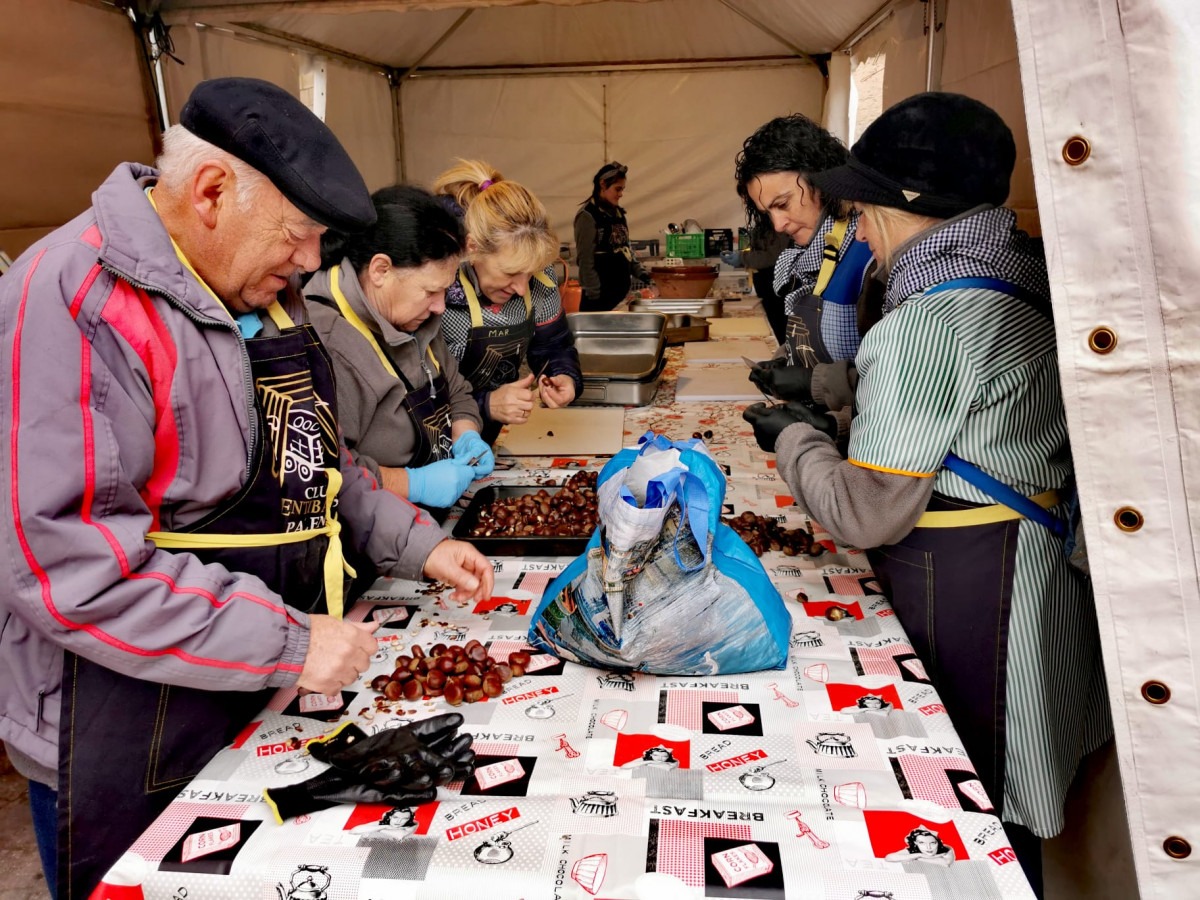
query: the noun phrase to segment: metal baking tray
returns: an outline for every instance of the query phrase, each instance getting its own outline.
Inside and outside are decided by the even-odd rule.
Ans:
[[[562,488],[536,484],[488,486],[477,491],[452,531],[452,537],[471,543],[482,553],[488,556],[579,556],[583,551],[591,536],[536,536],[472,537],[469,532],[477,524],[481,508],[503,498],[519,497],[545,490],[553,496]]]
[[[655,396],[665,364],[665,360],[660,360],[654,371],[646,378],[636,380],[604,377],[583,377],[583,389],[574,402],[583,405],[614,405],[634,407],[641,407],[649,405]]]
[[[687,314],[674,313],[667,316],[667,323],[665,335],[665,341],[669,345],[709,340],[709,324],[707,319]]]
[[[639,381],[652,377],[663,356],[665,345],[666,316],[655,313],[630,313],[606,312],[602,313],[572,313],[567,315],[568,325],[573,334],[584,378],[611,378],[626,381]]]
[[[700,299],[635,299],[630,302],[630,311],[646,313],[655,312],[665,315],[678,314],[689,314],[702,317],[719,318],[723,315],[724,299],[710,298]]]

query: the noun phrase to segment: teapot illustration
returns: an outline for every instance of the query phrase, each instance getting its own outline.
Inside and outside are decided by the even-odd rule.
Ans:
[[[332,880],[327,867],[312,865],[299,865],[291,875],[290,884],[287,888],[281,884],[277,884],[276,888],[279,900],[328,900],[327,890]]]

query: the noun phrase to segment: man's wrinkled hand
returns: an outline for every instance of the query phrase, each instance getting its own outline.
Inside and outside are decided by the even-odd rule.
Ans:
[[[424,564],[424,574],[428,578],[450,584],[456,589],[452,598],[459,601],[473,600],[477,602],[491,597],[494,585],[494,570],[491,562],[473,546],[462,541],[444,540],[431,551]]]

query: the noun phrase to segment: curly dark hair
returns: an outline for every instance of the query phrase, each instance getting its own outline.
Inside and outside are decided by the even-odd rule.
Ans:
[[[735,158],[735,176],[737,191],[745,206],[748,224],[756,234],[769,233],[772,229],[770,217],[757,209],[748,192],[749,182],[762,175],[779,172],[795,173],[798,179],[808,180],[811,174],[843,165],[849,159],[849,152],[841,142],[817,123],[803,115],[797,113],[770,120],[744,141],[742,149]],[[834,198],[822,196],[822,203],[827,213],[836,215],[840,213],[842,204]]]
[[[923,826],[918,826],[909,832],[905,839],[907,850],[911,853],[919,855],[921,852],[917,846],[916,841],[918,837],[923,836],[933,837],[937,842],[937,856],[946,853],[949,849],[935,832]]]

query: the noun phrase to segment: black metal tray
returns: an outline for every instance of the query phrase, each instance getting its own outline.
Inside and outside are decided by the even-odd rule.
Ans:
[[[451,533],[453,537],[470,543],[487,556],[577,556],[582,553],[591,535],[575,536],[522,536],[472,537],[469,532],[478,522],[480,509],[498,499],[524,496],[545,489],[549,495],[554,495],[562,488],[536,484],[488,486],[477,491]]]

